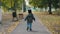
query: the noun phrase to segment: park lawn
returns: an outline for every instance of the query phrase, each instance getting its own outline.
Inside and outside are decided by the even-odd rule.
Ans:
[[[55,26],[60,26],[60,16],[56,15],[49,15],[48,12],[38,12],[36,13],[35,13],[40,19],[45,26],[53,33],[51,34],[57,34],[56,30],[55,32]],[[56,27],[59,31],[60,29],[60,28],[58,28]]]

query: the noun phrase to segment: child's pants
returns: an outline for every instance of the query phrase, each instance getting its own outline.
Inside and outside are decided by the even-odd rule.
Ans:
[[[27,28],[28,26],[31,30],[32,27],[32,23],[27,23]]]

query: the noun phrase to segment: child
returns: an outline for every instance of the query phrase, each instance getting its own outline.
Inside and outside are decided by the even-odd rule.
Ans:
[[[32,30],[32,25],[33,19],[35,22],[35,19],[31,11],[32,10],[28,10],[28,14],[26,18],[25,17],[25,22],[27,19],[27,32],[29,28],[31,32]]]
[[[15,18],[16,19],[17,19],[16,21],[18,21],[18,20],[16,12],[15,9],[12,14],[13,18],[13,22]]]

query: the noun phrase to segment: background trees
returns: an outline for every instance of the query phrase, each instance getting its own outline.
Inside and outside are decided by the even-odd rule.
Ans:
[[[48,9],[49,14],[52,14],[51,9],[52,7],[56,9],[59,8],[59,0],[30,0],[30,4],[35,7],[41,8],[45,8],[49,7],[49,11]]]
[[[17,9],[19,10],[22,9],[22,4],[23,0],[1,0],[0,2],[2,2],[2,5],[3,9],[7,9],[7,10],[16,8]]]
[[[37,7],[42,9],[43,8],[47,9],[47,7],[49,7],[49,11],[48,9],[49,14],[53,14],[52,13],[51,9],[54,8],[56,9],[60,7],[60,0],[29,0],[30,5],[34,6],[35,9]],[[23,5],[23,9],[25,13],[26,7],[25,8],[26,5],[24,0],[0,0],[2,3],[3,8],[6,9],[12,9],[16,8],[18,10],[22,9],[22,3]]]

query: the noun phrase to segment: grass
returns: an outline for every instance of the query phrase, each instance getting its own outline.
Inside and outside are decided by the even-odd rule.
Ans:
[[[6,34],[8,34],[12,32],[17,26],[20,22],[19,21],[15,22],[12,22],[12,12],[5,12],[2,17],[2,20],[4,27],[7,23],[10,23],[11,20],[12,23],[8,25],[7,29],[5,30]],[[4,24],[5,24],[5,25],[4,25]]]
[[[54,26],[60,26],[60,16],[56,15],[49,15],[48,12],[39,12],[35,13],[40,19],[45,26],[53,33],[51,34],[57,34],[56,30],[55,32],[55,27]],[[60,30],[60,28],[58,28],[56,27],[56,28]]]

